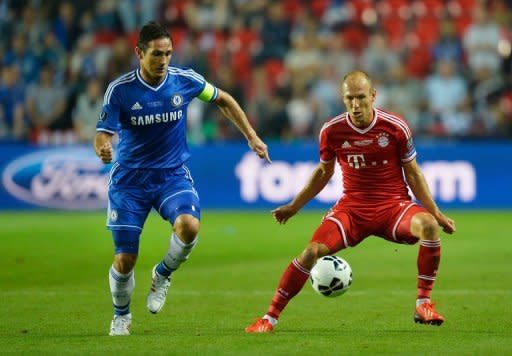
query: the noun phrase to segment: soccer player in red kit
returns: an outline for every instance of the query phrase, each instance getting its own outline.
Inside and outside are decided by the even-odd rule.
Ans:
[[[414,320],[419,323],[441,325],[445,318],[435,311],[430,296],[439,265],[441,244],[438,234],[438,224],[448,234],[455,232],[455,222],[441,212],[433,200],[423,175],[416,161],[416,152],[409,127],[405,121],[396,115],[373,107],[376,95],[371,79],[366,73],[357,70],[345,75],[342,84],[342,97],[348,111],[326,122],[320,132],[320,161],[306,185],[290,203],[273,210],[273,216],[278,223],[284,224],[324,188],[333,174],[336,161],[342,167],[344,195],[326,214],[304,251],[292,261],[284,272],[266,314],[245,329],[249,333],[261,333],[273,331],[281,313],[288,303],[302,288],[308,279],[310,270],[318,258],[358,244],[371,234],[395,243],[412,244],[419,242],[417,296]],[[406,182],[422,206],[417,204],[409,197]]]

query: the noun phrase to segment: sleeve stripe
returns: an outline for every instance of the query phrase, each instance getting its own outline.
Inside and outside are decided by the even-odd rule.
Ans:
[[[184,70],[173,67],[169,67],[168,69],[168,73],[175,75],[179,75],[191,78],[201,83],[205,82],[204,78],[192,70]]]
[[[115,135],[115,131],[113,131],[108,129],[102,128],[97,128],[96,131],[101,132],[105,132],[113,135],[114,133]]]
[[[344,113],[342,114],[337,116],[332,119],[324,124],[321,129],[319,135],[320,138],[322,131],[330,126],[346,119],[346,113]]]
[[[398,118],[385,113],[380,110],[378,112],[381,117],[382,118],[389,122],[393,123],[401,128],[404,132],[407,139],[411,138],[411,133],[406,123],[403,122],[399,119]]]
[[[180,68],[174,67],[168,67],[168,71],[178,75],[181,74],[185,75],[187,74],[193,76],[195,76],[199,81],[203,81],[204,79],[203,77],[192,69],[187,69],[185,70]]]
[[[401,159],[401,161],[405,163],[405,162],[409,162],[413,160],[417,155],[417,153],[415,149],[409,156],[405,156],[407,157]]]

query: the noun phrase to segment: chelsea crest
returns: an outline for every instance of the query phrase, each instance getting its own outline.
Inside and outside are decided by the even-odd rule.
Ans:
[[[183,97],[179,94],[173,94],[171,98],[171,103],[174,107],[178,107],[182,105],[183,101]]]

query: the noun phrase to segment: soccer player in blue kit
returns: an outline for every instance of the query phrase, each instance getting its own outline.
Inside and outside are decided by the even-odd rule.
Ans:
[[[135,51],[140,63],[139,68],[121,76],[109,84],[105,93],[102,113],[99,118],[94,143],[95,152],[104,163],[110,163],[113,159],[112,136],[117,131],[119,135],[117,159],[112,167],[108,184],[108,205],[107,228],[111,230],[115,247],[114,260],[109,272],[109,281],[114,307],[114,314],[109,335],[129,335],[131,324],[130,301],[134,286],[134,268],[138,254],[139,238],[145,221],[152,208],[173,225],[169,248],[162,261],[153,268],[151,288],[147,298],[147,307],[150,312],[157,313],[162,309],[170,283],[170,276],[188,257],[196,243],[200,224],[200,203],[190,172],[185,164],[190,155],[186,139],[187,106],[196,97],[203,101],[215,103],[226,117],[235,124],[247,139],[249,147],[261,158],[270,162],[267,146],[258,136],[248,121],[246,115],[231,95],[215,87],[192,69],[183,69],[169,66],[173,50],[171,38],[166,29],[156,22],[148,22],[140,31]]]

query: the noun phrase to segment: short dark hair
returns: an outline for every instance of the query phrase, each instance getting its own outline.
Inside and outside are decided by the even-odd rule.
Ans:
[[[137,46],[145,52],[149,46],[149,42],[156,39],[165,38],[171,38],[169,33],[166,28],[159,23],[155,21],[150,21],[143,26],[139,33],[137,44]]]

